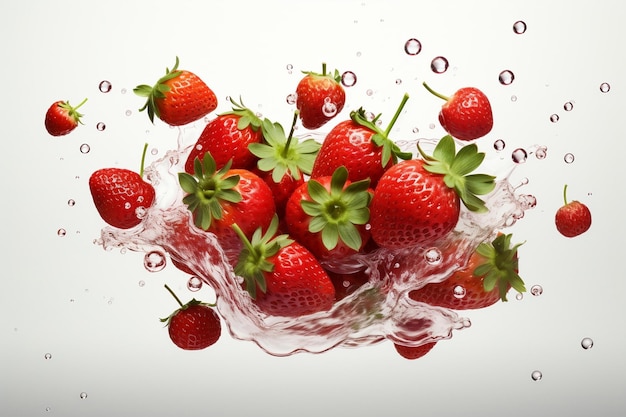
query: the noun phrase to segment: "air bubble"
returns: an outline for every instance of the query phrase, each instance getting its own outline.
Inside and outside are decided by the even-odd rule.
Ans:
[[[44,358],[44,359],[49,360],[53,357],[52,356],[50,353],[45,353]]]
[[[123,88],[120,90],[121,94],[125,94],[127,93],[127,89],[125,88]]]
[[[505,147],[506,145],[504,140],[500,139],[499,139],[494,142],[493,146],[496,151],[502,151]]]
[[[407,40],[404,46],[404,48],[405,52],[409,55],[414,56],[420,53],[422,46],[420,41],[414,38],[410,38],[412,39]]]
[[[453,292],[453,296],[457,299],[461,299],[465,297],[466,293],[466,289],[463,287],[459,285],[458,285],[454,287]]]
[[[82,399],[86,399],[88,396],[89,395],[85,392],[81,392],[79,396]]]
[[[530,289],[530,293],[534,296],[538,296],[542,294],[543,293],[543,289],[541,285],[533,285]]]
[[[566,153],[564,156],[564,161],[569,164],[574,162],[575,158],[573,154],[571,153]]]
[[[547,156],[547,147],[545,146],[539,146],[535,151],[535,156],[537,159],[542,160],[546,158]]]
[[[444,57],[443,56],[439,56],[434,58],[431,62],[431,70],[437,74],[441,74],[447,71],[449,64],[448,60]]]
[[[516,95],[512,95],[511,98],[510,98],[512,102],[516,102],[517,101],[517,97]]]
[[[132,115],[132,111],[130,110],[126,110],[125,113],[126,116],[130,116]]]
[[[337,107],[334,103],[330,101],[330,98],[326,98],[324,103],[322,107],[322,113],[327,117],[334,117],[337,113]]]
[[[371,89],[367,89],[366,94],[368,96],[372,96],[373,94],[373,90]]]
[[[515,34],[522,34],[526,32],[527,26],[525,22],[520,20],[521,21],[516,21],[513,25],[513,30]]]
[[[187,287],[189,291],[196,292],[200,290],[202,288],[203,282],[199,277],[195,276],[191,276],[187,282]]]
[[[157,148],[152,148],[150,152],[152,156],[153,155],[157,155],[159,151]]]
[[[289,105],[292,105],[296,103],[297,101],[297,95],[294,93],[292,93],[288,95],[287,94],[286,101]]]
[[[81,153],[86,154],[90,152],[90,145],[89,145],[85,143],[81,145],[80,148],[79,147]]]
[[[606,93],[610,91],[610,87],[611,88],[609,83],[608,83],[605,82],[600,85],[600,90],[602,93]]]
[[[505,70],[499,73],[499,82],[503,85],[509,85],[513,82],[515,77],[513,72],[509,70]]]
[[[522,148],[516,148],[512,153],[512,160],[516,163],[518,164],[525,163],[527,159],[527,152]]]
[[[107,93],[111,91],[112,87],[112,86],[111,82],[104,80],[100,82],[99,86],[99,90],[103,93]]]
[[[515,297],[517,299],[515,300],[521,301],[523,298],[524,297],[523,294],[518,292]]]
[[[147,271],[152,272],[157,272],[162,270],[166,265],[166,259],[163,253],[158,251],[152,251],[147,253],[144,257],[144,265]]]
[[[565,111],[571,111],[573,108],[573,103],[571,102],[566,102],[563,107]]]
[[[531,375],[532,380],[537,381],[541,380],[543,376],[541,371],[537,370],[536,370],[532,372]]]
[[[347,87],[351,87],[355,85],[357,81],[357,78],[355,73],[351,71],[345,71],[341,76],[341,82],[343,86]]]
[[[396,85],[400,85],[402,84],[402,80],[400,79],[396,79],[395,82]]]
[[[67,236],[66,235],[67,233],[65,229],[61,228],[57,230],[57,235],[61,237]]]
[[[427,263],[431,265],[437,265],[441,263],[443,259],[442,253],[441,252],[438,248],[434,247],[427,249],[424,253],[424,257]]]
[[[588,337],[586,337],[581,340],[581,345],[583,349],[587,350],[593,347],[594,343],[592,339]]]
[[[559,121],[559,117],[558,114],[552,114],[550,117],[550,121],[553,123],[555,123]]]
[[[105,123],[101,122],[99,122],[98,124],[97,122],[96,129],[99,131],[103,131],[107,128],[106,127]]]
[[[75,200],[71,199],[69,199],[68,202],[67,201],[68,206],[72,207],[76,204]]]
[[[138,283],[139,287],[143,287],[145,286],[145,282],[144,280],[140,280]]]

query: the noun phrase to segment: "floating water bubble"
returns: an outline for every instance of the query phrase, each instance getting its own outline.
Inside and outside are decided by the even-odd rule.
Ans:
[[[355,85],[357,81],[357,78],[355,73],[351,71],[345,71],[341,76],[341,84],[345,87],[351,87]]]
[[[166,260],[165,256],[162,252],[158,251],[149,251],[144,257],[144,266],[148,272],[157,272],[162,270],[166,265]]]
[[[566,153],[564,156],[564,161],[569,164],[574,162],[575,158],[575,156],[571,153]]]
[[[516,163],[518,164],[525,163],[527,159],[528,154],[527,153],[523,148],[516,148],[512,153],[512,160]]]
[[[97,122],[96,129],[99,131],[103,131],[107,128],[106,127],[105,123],[101,122],[99,122],[98,124]]]
[[[75,200],[71,199],[69,199],[68,202],[67,201],[68,206],[72,207],[76,204]]]
[[[503,85],[509,85],[513,82],[515,77],[513,72],[509,70],[503,70],[499,75],[499,82]]]
[[[61,228],[57,230],[57,235],[61,237],[67,236],[66,235],[67,233],[65,229]]]
[[[292,94],[287,95],[286,100],[286,102],[290,105],[294,105],[297,101],[297,95],[294,93],[290,93]]]
[[[286,67],[288,74],[292,74],[293,66],[292,64],[287,64]]]
[[[103,93],[107,93],[111,91],[112,87],[112,86],[111,82],[104,80],[99,83],[99,90]]]
[[[532,380],[537,381],[541,380],[543,376],[541,371],[537,370],[536,370],[532,372],[531,375]]]
[[[446,72],[449,66],[449,62],[448,61],[445,57],[441,56],[436,56],[431,62],[431,70],[436,73],[439,74]]]
[[[565,103],[563,107],[565,111],[571,111],[573,108],[573,103],[568,101],[568,102]]]
[[[46,407],[45,410],[47,412],[51,411],[51,407]]]
[[[538,296],[542,294],[543,293],[543,289],[541,285],[533,285],[530,289],[530,293],[534,296]]]
[[[516,300],[521,301],[523,298],[524,297],[523,294],[518,292],[515,296]]]
[[[458,285],[454,287],[453,292],[453,296],[458,299],[461,299],[465,297],[466,293],[466,289],[460,285]]]
[[[202,288],[203,282],[199,277],[195,276],[191,276],[187,282],[187,287],[189,291],[196,292],[200,290]]]
[[[409,55],[414,56],[420,53],[422,48],[421,42],[415,38],[411,38],[405,42],[404,48],[405,52]]]
[[[542,160],[546,158],[547,156],[547,147],[545,146],[539,146],[535,151],[535,157],[540,160]]]
[[[145,286],[145,282],[144,280],[140,280],[138,283],[139,287],[143,287]]]
[[[89,395],[85,392],[81,392],[79,396],[82,399],[86,399],[88,396]]]
[[[372,96],[373,94],[373,90],[371,89],[367,89],[366,91],[366,95],[368,96]]]
[[[81,153],[86,154],[90,152],[90,145],[85,143],[83,143],[79,148]]]
[[[592,339],[588,337],[586,337],[581,340],[581,345],[583,349],[588,350],[588,349],[592,348],[594,343]]]
[[[395,84],[397,85],[401,85],[402,84],[402,80],[398,78],[398,79],[395,80]]]
[[[157,155],[159,151],[158,148],[152,148],[150,152],[152,156],[153,155]]]
[[[513,25],[513,30],[515,34],[522,34],[526,32],[527,26],[525,22],[520,20],[518,21],[516,21]]]
[[[434,247],[427,249],[424,253],[424,257],[427,262],[432,265],[437,265],[441,263],[443,259],[442,253],[441,252],[438,248]]]
[[[412,133],[416,133],[415,134],[419,133],[419,129],[418,127],[414,127],[412,130]]]
[[[130,110],[126,110],[125,113],[126,116],[130,116],[132,115],[132,111]]]
[[[553,124],[554,123],[558,122],[560,118],[559,118],[558,114],[553,114],[550,116],[550,120]]]
[[[44,357],[47,361],[48,360],[52,358],[52,355],[49,353],[45,353]]]
[[[493,146],[496,151],[502,151],[505,147],[506,145],[504,140],[500,139],[499,139],[494,142]]]
[[[123,88],[120,90],[121,94],[125,94],[127,93],[127,89],[125,88]]]
[[[327,117],[334,117],[337,113],[337,106],[332,102],[330,98],[327,97],[324,102],[323,106],[322,107],[322,113]]]
[[[363,54],[359,51],[357,51],[356,54],[357,57],[361,57],[362,55]]]
[[[610,91],[610,87],[611,88],[609,83],[603,82],[600,86],[600,90],[602,93],[606,93]]]
[[[514,102],[518,101],[517,100],[517,96],[516,95],[512,95],[511,97],[511,101]]]
[[[436,128],[436,125],[434,123],[430,123],[429,126],[430,129],[432,130]]]

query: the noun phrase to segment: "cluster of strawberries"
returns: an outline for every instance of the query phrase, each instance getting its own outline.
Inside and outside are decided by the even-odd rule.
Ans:
[[[488,98],[477,88],[463,88],[447,98],[423,84],[428,91],[445,100],[438,117],[441,125],[449,134],[440,140],[430,155],[419,146],[417,158],[401,149],[388,137],[409,96],[405,95],[386,129],[380,128],[379,116],[372,117],[362,108],[352,111],[349,118],[333,127],[322,142],[293,136],[297,122],[310,131],[322,127],[344,109],[345,94],[338,71],[327,73],[325,63],[321,73],[306,72],[296,87],[296,108],[290,132],[266,118],[261,119],[241,102],[231,99],[232,109],[210,120],[191,149],[178,180],[195,226],[216,236],[222,247],[238,254],[230,260],[236,274],[244,278],[243,287],[264,314],[293,317],[324,311],[369,279],[365,270],[347,272],[340,267],[342,260],[369,252],[434,246],[457,225],[462,205],[470,211],[487,212],[482,196],[493,191],[496,179],[491,175],[474,173],[485,157],[471,141],[490,133],[494,121]],[[452,309],[479,309],[505,299],[510,288],[525,292],[524,284],[518,274],[517,245],[511,244],[511,235],[499,234],[495,241],[482,243],[471,256],[467,265],[440,283],[433,283],[408,293],[413,300]],[[155,117],[172,126],[182,126],[197,121],[217,109],[217,98],[211,89],[193,72],[178,69],[178,57],[175,66],[152,86],[139,84],[134,93],[147,99],[143,108],[154,123]],[[143,179],[140,173],[120,168],[106,168],[95,171],[88,181],[94,204],[103,220],[113,227],[125,229],[137,226],[155,198],[155,188]],[[221,331],[219,318],[211,305],[192,300],[168,317],[170,338],[183,349],[202,349],[216,342]],[[556,215],[556,228],[568,237],[587,231],[592,220],[587,207],[578,202],[567,203]],[[47,111],[45,126],[53,136],[68,134],[80,121],[80,113],[66,102],[56,102]],[[403,357],[418,358],[432,349],[433,343],[417,347],[395,346]],[[174,263],[180,270],[191,272],[184,265]],[[463,288],[463,297],[454,294],[457,288]],[[465,143],[457,152],[457,142]]]

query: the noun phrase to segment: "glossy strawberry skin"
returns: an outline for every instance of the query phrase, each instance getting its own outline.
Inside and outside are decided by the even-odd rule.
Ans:
[[[258,158],[251,153],[248,149],[249,143],[260,143],[263,139],[263,137],[261,129],[254,130],[251,125],[240,130],[237,126],[241,116],[230,114],[226,114],[218,116],[207,124],[203,130],[194,147],[192,148],[185,165],[185,171],[192,175],[194,171],[194,161],[196,157],[202,159],[206,152],[210,152],[214,159],[218,168],[224,166],[228,161],[232,159],[232,168],[253,169]]]
[[[89,180],[89,186],[94,203],[102,219],[110,225],[122,229],[127,229],[138,225],[142,220],[138,215],[139,210],[148,208],[152,205],[155,198],[155,191],[152,185],[146,182],[135,172],[121,168],[107,168],[94,171]]]
[[[163,83],[170,89],[165,94],[165,98],[155,98],[155,104],[158,110],[158,117],[164,122],[172,126],[182,126],[200,119],[212,111],[217,107],[217,98],[213,91],[196,75],[190,71],[182,70],[178,76]]]
[[[301,173],[300,179],[296,180],[288,171],[284,174],[280,182],[276,183],[272,178],[272,172],[270,171],[265,172],[258,169],[253,169],[253,172],[265,181],[271,189],[275,204],[277,214],[281,220],[284,220],[284,216],[286,209],[287,203],[290,197],[296,189],[305,183],[304,177]]]
[[[371,140],[374,133],[371,129],[360,125],[352,120],[342,121],[330,131],[324,141],[313,166],[311,177],[316,178],[332,175],[338,167],[345,166],[348,171],[348,179],[353,182],[370,178],[370,186],[374,187],[385,170],[394,164],[391,160],[383,167],[382,162],[382,147],[376,145]]]
[[[422,345],[414,347],[410,346],[406,346],[398,344],[394,344],[394,348],[398,354],[406,359],[413,360],[420,358],[424,356],[429,352],[430,352],[437,342],[429,342]]]
[[[439,114],[439,121],[443,128],[451,135],[459,140],[468,141],[480,138],[488,134],[491,130],[493,126],[493,116],[491,106],[489,100],[483,92],[473,87],[466,87],[460,89],[443,105]]]
[[[189,350],[199,350],[207,348],[217,342],[221,334],[221,325],[219,317],[212,307],[200,304],[193,304],[180,309],[169,319],[168,331],[170,338],[175,345],[182,349]]]
[[[592,220],[589,208],[584,204],[578,201],[572,201],[557,210],[555,217],[555,224],[557,229],[563,236],[571,238],[579,235],[585,232],[590,228]]]
[[[329,75],[307,74],[298,84],[296,90],[296,106],[299,111],[302,124],[306,129],[316,129],[321,127],[343,110],[345,102],[345,92],[342,86]]]
[[[424,169],[424,161],[415,159],[400,162],[392,167],[382,176],[377,185],[370,206],[370,221],[372,238],[381,247],[389,249],[399,249],[421,245],[431,244],[446,235],[455,227],[459,217],[460,209],[460,200],[455,191],[446,186],[441,175],[433,174]]]

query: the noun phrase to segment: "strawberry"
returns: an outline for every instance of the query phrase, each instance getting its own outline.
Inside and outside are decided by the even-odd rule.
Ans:
[[[181,301],[167,285],[164,286],[173,296],[181,307],[175,311],[168,317],[160,320],[167,323],[169,336],[173,343],[180,348],[186,350],[199,350],[204,349],[216,343],[219,339],[221,335],[221,327],[220,318],[213,308],[214,305],[200,302],[194,299],[183,305]]]
[[[335,292],[336,300],[339,301],[353,293],[357,290],[364,284],[368,282],[369,278],[368,274],[363,271],[358,271],[351,273],[346,273],[334,272],[327,269],[327,272],[335,288]]]
[[[104,168],[96,171],[89,177],[89,187],[96,208],[103,220],[110,225],[122,229],[128,229],[141,223],[143,214],[153,203],[155,196],[155,191],[152,185],[143,180],[143,157],[140,173],[122,168]],[[144,149],[144,155],[147,148],[147,143]]]
[[[394,343],[394,348],[398,354],[406,359],[413,360],[420,358],[424,356],[429,352],[430,352],[437,342],[428,342],[418,346],[407,346]]]
[[[442,138],[435,148],[432,156],[426,155],[418,145],[418,150],[423,158],[403,161],[389,168],[383,175],[377,185],[370,206],[370,221],[372,237],[379,246],[390,249],[398,249],[431,244],[440,239],[453,230],[459,218],[461,201],[470,211],[483,212],[487,211],[484,202],[476,195],[487,194],[495,188],[495,178],[489,175],[481,174],[466,175],[479,167],[486,154],[477,152],[477,146],[473,144],[464,147],[456,154],[454,139],[449,135]]]
[[[247,149],[249,144],[262,142],[263,138],[261,127],[262,122],[251,110],[245,107],[241,101],[237,103],[231,99],[232,111],[221,114],[207,124],[188,156],[185,166],[185,171],[192,175],[194,171],[194,160],[198,157],[201,161],[205,153],[210,152],[219,169],[232,159],[232,168],[251,169],[255,166],[258,158]]]
[[[300,175],[298,179],[294,178],[292,174],[289,171],[285,172],[279,182],[275,182],[273,178],[273,171],[262,171],[257,168],[252,170],[256,174],[267,183],[271,190],[273,195],[276,208],[276,212],[280,219],[284,218],[287,203],[290,197],[296,189],[305,183],[304,175]]]
[[[338,168],[331,177],[322,177],[310,180],[296,189],[289,199],[286,206],[285,219],[290,236],[309,249],[319,260],[340,259],[358,252],[363,249],[370,237],[370,232],[365,228],[369,218],[369,205],[372,193],[369,189],[369,180],[354,182],[347,181],[348,173],[344,166]]]
[[[258,227],[267,227],[275,213],[275,206],[271,190],[265,182],[251,171],[242,169],[231,169],[230,162],[218,170],[211,154],[206,152],[202,161],[196,157],[194,164],[194,175],[183,172],[179,173],[179,182],[182,188],[187,194],[183,199],[183,203],[187,205],[192,214],[196,226],[206,231],[214,233],[223,245],[227,247],[234,242],[240,242],[231,227],[235,222],[244,232],[245,236],[250,236]]]
[[[473,87],[467,87],[457,90],[452,96],[448,97],[434,91],[425,83],[423,83],[424,87],[434,95],[446,101],[442,106],[439,115],[439,121],[444,129],[451,135],[459,140],[470,141],[487,135],[491,130],[493,126],[493,116],[490,103],[486,95],[478,89]]]
[[[332,74],[326,72],[326,63],[322,64],[322,73],[308,72],[304,72],[305,76],[299,82],[296,89],[296,106],[299,111],[300,116],[303,126],[308,129],[316,129],[321,127],[342,111],[345,103],[345,92],[341,84],[341,76],[337,70]]]
[[[564,201],[564,205],[557,210],[555,217],[555,224],[557,229],[563,236],[571,238],[579,235],[585,232],[590,228],[592,220],[589,208],[584,204],[575,200],[568,203],[566,193],[567,189],[567,185],[565,185],[563,193]]]
[[[380,114],[370,121],[361,107],[358,111],[351,112],[350,119],[339,123],[329,132],[324,141],[313,166],[311,176],[315,178],[332,175],[338,167],[345,166],[349,172],[348,179],[354,182],[366,179],[370,179],[370,184],[373,188],[384,171],[397,162],[397,158],[408,159],[412,157],[411,153],[402,152],[395,143],[388,138],[390,132],[394,124],[408,99],[408,95],[405,95],[399,107],[386,130],[382,131],[378,126],[378,121]]]
[[[254,234],[251,240],[247,239],[237,224],[232,226],[243,242],[243,247],[234,273],[244,278],[245,288],[253,299],[260,310],[269,315],[296,317],[328,310],[335,302],[335,290],[329,277],[317,260],[305,247],[284,235],[277,235],[278,219],[276,215],[263,235],[260,227]]]
[[[171,126],[181,126],[196,121],[216,109],[217,105],[217,98],[213,91],[195,74],[186,70],[178,70],[179,60],[177,56],[175,65],[171,70],[166,68],[166,74],[158,80],[153,87],[143,84],[138,86],[133,90],[138,96],[147,98],[146,103],[139,111],[147,110],[149,120],[153,123],[155,116]]]
[[[81,121],[82,114],[77,111],[87,100],[86,97],[79,105],[72,107],[68,101],[57,101],[50,106],[46,113],[44,123],[46,129],[51,136],[62,136],[67,134],[74,130]]]
[[[491,243],[482,242],[471,255],[466,265],[441,282],[427,284],[421,288],[410,292],[409,296],[413,300],[435,306],[459,310],[478,309],[490,306],[500,300],[507,301],[506,295],[511,287],[521,293],[526,291],[523,281],[518,274],[518,257],[517,250],[521,244],[511,246],[512,235],[499,234]]]

